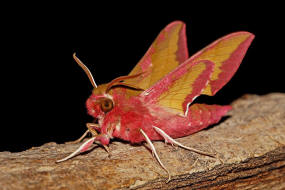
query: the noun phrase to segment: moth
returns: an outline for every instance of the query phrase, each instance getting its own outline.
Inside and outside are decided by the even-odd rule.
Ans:
[[[254,37],[254,35],[248,32],[236,32],[222,37],[189,58],[188,54],[185,24],[180,21],[174,21],[165,27],[160,33],[143,57],[128,75],[119,77],[106,84],[97,86],[93,77],[89,69],[73,54],[74,59],[85,72],[94,88],[86,103],[88,114],[94,117],[94,123],[87,123],[87,130],[77,142],[82,140],[90,132],[93,137],[86,141],[73,153],[57,162],[65,161],[79,153],[85,152],[94,143],[100,144],[109,152],[108,145],[111,139],[117,138],[128,141],[132,144],[146,142],[150,148],[157,161],[168,174],[168,180],[170,180],[170,173],[159,158],[152,141],[163,140],[168,143],[208,156],[215,157],[215,155],[192,148],[184,145],[174,139],[190,135],[218,122],[231,108],[231,106],[212,105],[192,103],[199,95],[204,95],[213,96],[229,81],[237,70],[244,56]]]

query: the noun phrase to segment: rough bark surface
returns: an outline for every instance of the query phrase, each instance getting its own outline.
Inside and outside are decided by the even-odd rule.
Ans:
[[[166,172],[161,168],[145,146],[133,146],[129,144],[115,141],[110,144],[111,157],[100,147],[95,145],[92,151],[56,165],[55,161],[69,154],[77,148],[79,144],[64,144],[48,143],[40,147],[35,147],[20,153],[0,152],[0,189],[6,190],[15,189],[27,189],[31,190],[50,189],[54,190],[75,189],[165,189],[181,188],[190,189],[285,189],[285,94],[274,93],[265,96],[249,95],[244,96],[233,103],[233,109],[227,118],[215,126],[187,137],[178,139],[178,141],[186,145],[202,150],[214,153],[221,159],[215,159],[204,156],[179,148],[174,148],[161,142],[155,142],[154,144],[162,161],[170,171],[172,179],[169,183],[165,183],[167,176]]]

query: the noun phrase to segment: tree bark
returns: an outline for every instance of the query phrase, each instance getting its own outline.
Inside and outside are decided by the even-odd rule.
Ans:
[[[169,183],[165,183],[167,175],[152,156],[147,146],[134,146],[123,142],[113,141],[110,146],[111,156],[106,153],[104,149],[95,145],[93,150],[65,162],[56,164],[55,161],[73,152],[80,145],[76,144],[65,144],[47,143],[40,147],[35,147],[20,153],[0,152],[0,189],[6,190],[15,189],[46,189],[58,190],[71,189],[170,189],[177,188],[198,189],[285,189],[285,94],[273,93],[266,96],[246,95],[232,103],[233,109],[226,118],[217,125],[189,136],[177,140],[185,145],[216,154],[220,159],[211,158],[180,148],[175,148],[160,142],[153,142],[156,148],[161,160],[171,173],[172,179]]]

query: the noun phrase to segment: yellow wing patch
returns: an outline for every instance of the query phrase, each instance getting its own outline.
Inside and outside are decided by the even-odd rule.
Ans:
[[[183,25],[178,25],[177,27],[173,28],[173,31],[168,33],[164,32],[163,31],[166,40],[159,42],[159,39],[156,40],[154,46],[154,53],[151,57],[153,70],[152,68],[152,74],[146,78],[150,78],[150,83],[151,85],[158,81],[159,80],[171,71],[175,69],[179,64],[178,60],[176,58],[176,53],[178,50],[178,48],[179,32],[182,26]]]
[[[188,73],[184,74],[181,78],[175,81],[171,86],[168,91],[166,91],[159,96],[158,104],[164,107],[167,107],[173,109],[180,112],[180,113],[184,113],[183,107],[182,105],[188,95],[191,95],[193,92],[193,86],[195,82],[199,76],[206,68],[206,64],[202,62],[202,63],[193,66]]]
[[[207,83],[210,79],[211,74],[213,71],[213,63],[209,61],[205,60],[200,61],[194,63],[188,60],[181,65],[172,72],[167,75],[161,80],[142,94],[145,98],[145,102],[151,102],[156,103],[162,107],[167,108],[171,110],[176,113],[184,114],[187,108],[187,104],[192,102],[196,97],[200,95],[201,91],[206,87]]]
[[[178,60],[177,55],[178,53],[182,57],[184,57],[183,62],[188,58],[188,55],[186,43],[187,43],[185,33],[185,23],[177,21],[170,24],[163,30],[162,30],[149,49],[145,55],[141,60],[130,73],[129,75],[134,75],[142,72],[146,72],[142,76],[132,80],[128,80],[128,83],[133,84],[143,89],[147,89],[161,79],[167,74],[176,68],[179,64],[183,63]],[[180,48],[181,45],[184,48]],[[182,41],[182,43],[178,42]]]

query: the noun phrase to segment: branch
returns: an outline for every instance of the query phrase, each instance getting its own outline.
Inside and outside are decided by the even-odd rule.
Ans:
[[[128,188],[143,189],[170,189],[182,187],[197,189],[251,189],[285,189],[285,94],[275,93],[263,96],[247,95],[232,103],[234,109],[228,114],[231,115],[218,125],[184,138],[177,139],[180,143],[205,151],[215,153],[221,159],[215,159],[197,154],[180,148],[176,149],[161,142],[154,143],[162,162],[169,170],[172,176],[172,180],[166,184],[167,174],[158,164],[146,147],[142,146],[133,146],[129,144],[115,141],[110,144],[111,157],[110,158],[103,148],[95,146],[89,153],[81,155],[62,163],[56,164],[55,161],[73,152],[79,145],[49,143],[39,147],[32,148],[23,152],[16,153],[0,152],[0,187],[5,190],[14,189],[54,189],[124,189]]]

